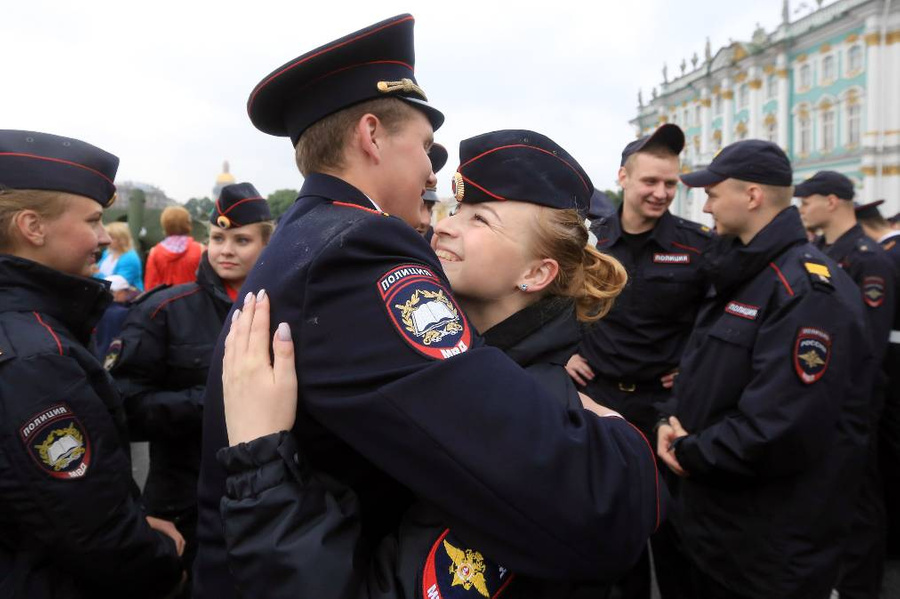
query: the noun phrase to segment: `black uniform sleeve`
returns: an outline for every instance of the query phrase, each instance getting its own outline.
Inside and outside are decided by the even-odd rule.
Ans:
[[[751,354],[752,378],[741,394],[736,410],[702,431],[692,431],[674,444],[676,457],[692,478],[703,480],[785,476],[804,470],[809,464],[819,459],[833,442],[845,397],[846,384],[836,382],[839,377],[847,377],[851,366],[850,355],[865,340],[853,339],[840,328],[847,317],[838,313],[839,305],[825,292],[813,291],[799,296],[782,306],[760,326]],[[795,349],[798,332],[802,328],[825,332],[830,338],[830,344],[827,369],[821,379],[807,384],[797,375]],[[678,396],[677,403],[690,402],[692,398]]]
[[[150,528],[133,493],[130,462],[107,407],[91,385],[88,376],[75,359],[65,355],[39,355],[25,359],[13,360],[0,366],[0,410],[0,506],[26,535],[29,545],[40,547],[40,553],[48,557],[59,571],[66,571],[88,588],[107,589],[113,594],[131,597],[159,597],[172,590],[179,581],[182,569],[171,540]]]
[[[897,300],[894,296],[895,290],[893,269],[888,257],[879,247],[874,250],[859,250],[850,273],[860,289],[866,310],[867,324],[873,350],[878,361],[882,360],[887,350],[894,317],[894,307]]]
[[[405,319],[415,294],[384,298],[381,293],[389,286],[384,276],[395,271],[412,253],[401,241],[408,233],[397,220],[378,217],[346,230],[321,252],[308,274],[304,321],[295,334],[302,397],[312,415],[385,472],[446,513],[452,529],[511,570],[524,575],[575,580],[609,579],[631,565],[658,524],[660,513],[655,457],[647,441],[625,421],[566,409],[498,349],[476,346],[447,359],[437,359],[423,343],[429,338],[413,334],[420,324]],[[439,274],[440,282],[424,284],[423,293],[450,292],[435,258],[421,251],[419,262]]]
[[[121,344],[121,353],[111,367],[111,373],[115,379],[125,407],[130,432],[134,440],[149,441],[198,433],[202,426],[202,400],[205,386],[197,385],[183,389],[167,389],[164,385],[167,378],[169,339],[166,308],[158,309],[157,302],[148,301],[134,306],[123,327],[119,340]]]

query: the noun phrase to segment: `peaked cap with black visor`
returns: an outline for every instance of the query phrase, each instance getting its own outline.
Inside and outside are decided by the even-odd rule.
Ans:
[[[423,112],[435,131],[444,122],[444,114],[428,104],[426,94],[417,84],[414,73],[414,19],[409,13],[391,18],[350,34],[304,54],[273,71],[255,87],[248,101],[248,114],[255,127],[270,135],[289,137],[295,147],[303,132],[326,116],[367,100],[392,97],[402,100]]]
[[[438,143],[433,143],[429,151],[429,156],[432,166],[432,172],[436,174],[444,167],[448,159],[448,151],[444,146]],[[439,201],[436,188],[428,187],[423,194],[423,201],[432,203],[433,204]]]
[[[267,201],[251,183],[245,182],[224,186],[211,212],[209,222],[223,229],[235,228],[254,223],[272,220],[270,209]]]
[[[453,191],[458,202],[475,203],[512,200],[530,203],[558,209],[576,209],[581,215],[587,215],[594,188],[590,179],[578,162],[565,150],[548,137],[530,130],[503,130],[483,134],[460,142],[459,154],[461,163],[454,176]]]

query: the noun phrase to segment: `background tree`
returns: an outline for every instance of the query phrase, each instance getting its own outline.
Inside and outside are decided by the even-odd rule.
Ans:
[[[299,192],[293,189],[279,189],[270,194],[267,198],[272,215],[275,220],[279,219],[288,209],[293,204],[297,197]]]
[[[192,198],[187,201],[184,206],[190,213],[193,219],[204,222],[209,218],[210,214],[214,207],[214,203],[209,197],[204,197],[200,198]]]

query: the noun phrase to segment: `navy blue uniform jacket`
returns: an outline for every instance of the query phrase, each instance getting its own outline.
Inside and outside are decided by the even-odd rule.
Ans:
[[[842,540],[855,500],[868,432],[868,402],[875,363],[865,330],[865,318],[857,287],[837,265],[808,243],[796,207],[783,211],[745,246],[727,237],[720,243],[728,249],[711,259],[713,287],[698,315],[697,325],[687,345],[674,392],[675,412],[688,434],[674,443],[675,456],[690,476],[683,478],[674,519],[687,552],[700,568],[740,596],[792,598],[827,596],[837,577]]]
[[[86,347],[93,327],[112,298],[101,281],[66,275],[33,262],[8,255],[0,255],[0,596],[33,599],[58,598],[159,597],[175,588],[182,570],[172,541],[148,526],[131,473],[128,437],[120,399],[108,374]]]
[[[286,320],[292,326],[300,388],[295,436],[310,467],[352,488],[361,502],[361,539],[367,551],[396,529],[411,503],[410,490],[446,514],[446,523],[470,543],[514,572],[546,578],[584,579],[633,560],[658,522],[656,490],[635,489],[599,456],[615,456],[624,450],[616,438],[622,424],[567,409],[498,349],[484,346],[452,298],[438,260],[423,238],[401,220],[376,212],[361,191],[336,178],[315,174],[307,178],[296,204],[289,210],[244,286],[251,292],[265,287],[271,298],[273,324]],[[234,597],[218,505],[225,494],[225,472],[216,461],[216,451],[227,445],[221,401],[221,338],[210,372],[205,402],[203,461],[199,491],[201,545],[195,568],[195,591],[201,597]],[[636,445],[618,459],[650,470],[646,446]],[[656,476],[645,472],[632,479],[653,486]],[[340,563],[335,572],[347,572]]]

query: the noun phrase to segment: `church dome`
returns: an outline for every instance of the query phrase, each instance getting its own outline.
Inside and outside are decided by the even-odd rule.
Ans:
[[[223,186],[235,183],[236,180],[234,176],[230,173],[230,169],[228,161],[224,161],[223,166],[223,172],[218,175],[216,181],[217,186]]]

